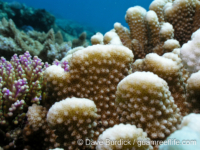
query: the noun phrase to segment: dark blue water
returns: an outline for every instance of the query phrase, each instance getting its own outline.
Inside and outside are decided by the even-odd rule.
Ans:
[[[68,19],[76,21],[80,23],[88,25],[96,28],[101,29],[102,32],[105,32],[113,28],[113,24],[116,22],[119,22],[123,24],[123,25],[127,25],[124,18],[126,11],[129,7],[132,7],[138,5],[143,7],[148,10],[149,6],[152,1],[153,0],[18,0],[16,1],[24,3],[28,6],[34,7],[37,8],[43,8],[49,11],[55,15],[58,16]],[[4,0],[8,2],[14,1],[12,0]]]

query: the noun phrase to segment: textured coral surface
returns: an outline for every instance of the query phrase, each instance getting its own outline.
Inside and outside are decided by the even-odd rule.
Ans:
[[[33,31],[26,33],[17,29],[13,21],[4,19],[0,23],[0,51],[1,55],[0,64],[0,149],[11,150],[47,150],[51,149],[78,150],[85,150],[100,149],[109,150],[115,149],[148,150],[178,149],[182,146],[171,145],[159,146],[160,143],[173,137],[182,140],[187,137],[199,139],[200,135],[199,131],[200,95],[200,73],[199,69],[200,39],[199,21],[200,17],[200,0],[153,0],[147,12],[143,7],[137,6],[128,8],[125,18],[128,24],[129,29],[118,23],[114,23],[114,28],[105,34],[97,33],[91,38],[92,46],[84,45],[86,36],[84,32],[73,44],[82,46],[71,49],[69,44],[64,42],[61,32],[54,33],[52,29],[45,33]],[[198,145],[189,145],[190,149],[199,149]],[[119,142],[131,140],[131,145]],[[115,142],[108,144],[107,140]],[[41,61],[48,61],[51,65]],[[141,142],[147,143],[141,146]]]

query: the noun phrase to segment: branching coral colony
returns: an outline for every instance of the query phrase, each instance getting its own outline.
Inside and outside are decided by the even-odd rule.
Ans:
[[[44,64],[37,56],[33,57],[27,52],[20,56],[14,55],[10,61],[2,57],[0,63],[0,149],[39,150],[46,150],[56,148],[62,148],[66,150],[70,150],[95,149],[99,150],[122,149],[147,150],[158,149],[163,150],[163,146],[159,148],[159,143],[152,143],[152,141],[162,141],[170,136],[177,135],[186,128],[179,131],[180,127],[186,127],[192,133],[199,134],[199,130],[194,127],[194,118],[199,121],[199,115],[191,114],[187,116],[190,113],[200,113],[200,104],[199,100],[200,86],[199,56],[200,52],[200,30],[196,30],[200,27],[200,0],[154,0],[151,4],[148,12],[143,8],[138,6],[129,8],[125,18],[129,26],[130,30],[124,27],[119,23],[114,23],[114,29],[108,32],[104,36],[99,32],[91,38],[92,46],[75,48],[67,52],[65,56],[61,61],[55,60],[52,65]],[[2,42],[1,46],[5,49],[11,50],[13,44],[20,49],[20,41],[27,38],[33,45],[38,46],[37,42],[31,42],[31,40],[36,39],[44,44],[44,49],[51,49],[54,43],[48,45],[46,40],[55,35],[51,31],[41,39],[34,34],[17,36],[19,31],[15,28],[12,21],[2,20],[0,31],[4,36],[0,37]],[[11,45],[7,44],[3,41],[10,41]],[[107,140],[116,142],[108,144]],[[6,37],[7,33],[14,33],[9,36]],[[42,49],[36,54],[40,57],[40,53]],[[35,54],[30,50],[30,54]],[[127,145],[127,141],[132,142]],[[200,149],[197,144],[196,148]]]
[[[3,53],[5,58],[10,58],[14,53],[21,54],[22,54],[27,51],[32,55],[40,57],[43,61],[47,61],[51,63],[56,59],[60,59],[65,56],[66,52],[70,49],[70,47],[67,42],[63,42],[63,38],[61,33],[59,32],[58,31],[55,35],[53,29],[49,30],[48,34],[41,32],[33,31],[29,31],[27,34],[24,32],[17,29],[14,23],[11,19],[8,22],[4,17],[0,22],[0,53]]]

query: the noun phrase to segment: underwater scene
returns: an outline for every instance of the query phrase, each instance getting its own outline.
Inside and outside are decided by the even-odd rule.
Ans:
[[[77,0],[72,1],[62,0],[37,0],[33,1],[23,0],[0,0],[0,150],[200,150],[200,0],[135,0],[117,1],[111,0],[107,1]]]

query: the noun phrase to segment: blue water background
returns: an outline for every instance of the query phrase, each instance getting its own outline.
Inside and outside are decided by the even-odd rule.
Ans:
[[[127,24],[124,19],[126,12],[129,7],[132,7],[138,5],[144,7],[147,11],[149,7],[149,6],[152,1],[153,0],[69,0],[17,0],[17,2],[25,3],[28,7],[29,6],[36,8],[45,9],[50,12],[54,14],[56,17],[60,17],[75,21],[80,23],[86,25],[93,27],[104,33],[112,29],[115,22],[120,22],[122,25],[127,26]],[[3,0],[8,2],[12,2],[14,0]]]

